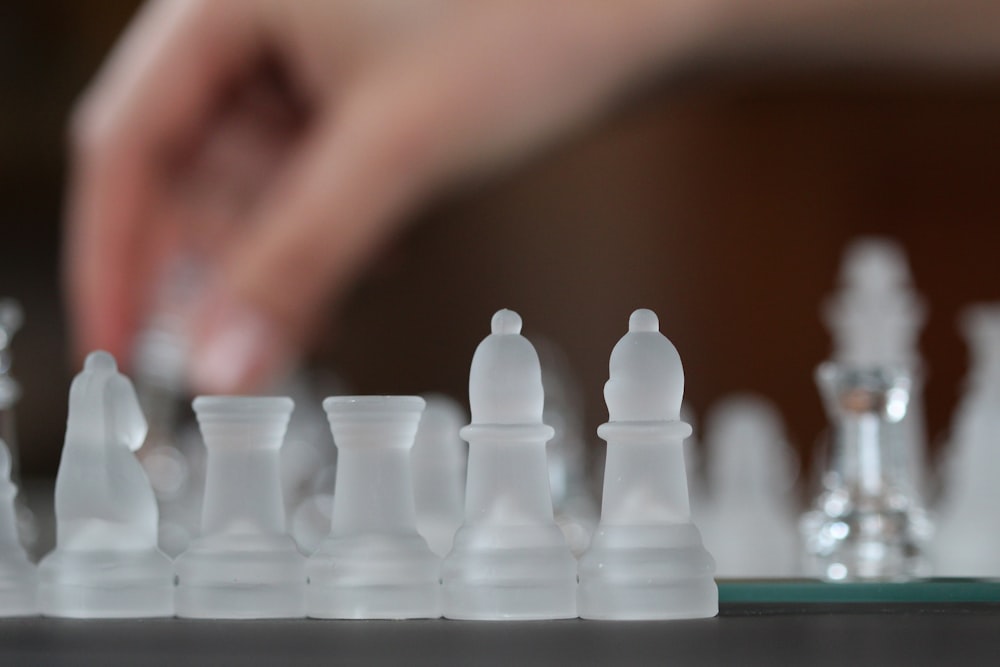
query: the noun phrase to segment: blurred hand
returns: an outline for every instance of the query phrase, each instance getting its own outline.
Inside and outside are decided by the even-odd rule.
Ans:
[[[101,347],[127,361],[136,329],[146,315],[156,286],[173,257],[195,257],[207,268],[204,294],[190,318],[193,352],[189,377],[199,393],[248,392],[283,369],[307,339],[322,307],[342,294],[377,249],[430,193],[467,174],[500,165],[595,115],[631,82],[692,49],[713,24],[706,0],[575,0],[567,2],[528,0],[359,0],[282,2],[275,0],[159,0],[145,6],[78,107],[72,126],[74,153],[66,251],[68,291],[78,353]]]

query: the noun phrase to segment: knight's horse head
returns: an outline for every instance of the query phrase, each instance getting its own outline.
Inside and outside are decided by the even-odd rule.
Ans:
[[[93,446],[105,446],[112,443],[122,445],[133,451],[138,450],[144,442],[148,428],[133,387],[128,378],[118,372],[117,365],[113,356],[103,351],[96,351],[87,356],[83,370],[74,380],[71,386],[67,434],[67,443],[78,442]]]

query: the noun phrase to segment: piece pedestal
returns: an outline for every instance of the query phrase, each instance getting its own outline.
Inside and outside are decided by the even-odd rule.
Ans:
[[[18,544],[17,550],[12,549],[4,553],[0,560],[0,617],[23,616],[29,616],[38,614],[37,593],[37,576],[35,568],[24,556]]]
[[[713,559],[703,546],[700,534],[693,524],[651,526],[600,526],[595,534],[590,550],[581,558],[579,568],[578,611],[582,618],[605,620],[658,620],[715,617],[718,613],[718,589],[713,577],[715,566]]]
[[[309,582],[307,598],[307,612],[310,617],[334,619],[386,619],[437,618],[441,616],[439,573],[441,560],[429,550],[424,539],[415,533],[411,536],[362,535],[357,537],[327,538],[306,565]]]
[[[177,575],[176,612],[179,617],[233,619],[262,618],[298,618],[305,616],[305,558],[300,554],[291,538],[285,535],[262,536],[256,535],[222,535],[197,540],[174,562]]]
[[[442,591],[445,617],[455,619],[482,620],[530,620],[576,618],[576,562],[570,552],[560,529],[553,523],[547,526],[486,526],[472,525],[462,528],[456,536],[454,549],[442,565]],[[508,547],[495,547],[498,543],[516,545]]]
[[[73,618],[132,618],[173,616],[174,578],[171,562],[164,554],[154,549],[130,552],[112,551],[75,551],[57,549],[42,560],[38,569],[38,607],[42,615]]]

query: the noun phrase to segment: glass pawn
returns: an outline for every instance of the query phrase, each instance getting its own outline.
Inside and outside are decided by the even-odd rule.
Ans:
[[[444,615],[449,618],[487,620],[526,620],[576,617],[576,562],[554,516],[545,446],[555,431],[542,422],[544,395],[538,357],[531,343],[521,335],[521,318],[516,312],[501,309],[492,317],[492,333],[480,343],[473,357],[469,385],[472,423],[461,430],[462,437],[470,443],[464,523],[455,536],[454,547],[441,566]]]
[[[683,443],[693,429],[679,418],[685,382],[680,357],[671,342],[659,332],[659,322],[654,312],[641,308],[630,315],[629,331],[613,349],[610,361],[610,378],[603,388],[610,419],[598,429],[598,435],[608,442],[601,517],[588,551],[580,558],[578,606],[581,618],[612,620],[647,620],[713,617],[718,614],[718,590],[713,577],[715,563],[703,545],[701,535],[691,519]]]

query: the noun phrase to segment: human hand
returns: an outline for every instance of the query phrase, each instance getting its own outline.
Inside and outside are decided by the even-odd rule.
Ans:
[[[344,293],[375,252],[431,193],[468,174],[505,164],[592,117],[636,79],[695,48],[714,21],[703,0],[578,0],[570,3],[523,0],[447,0],[292,2],[265,0],[157,0],[143,9],[76,111],[72,128],[74,153],[66,248],[67,284],[78,353],[102,347],[125,360],[166,265],[177,257],[196,256],[207,270],[203,293],[191,315],[190,381],[200,393],[233,393],[251,390],[284,368],[307,339],[322,307]]]

